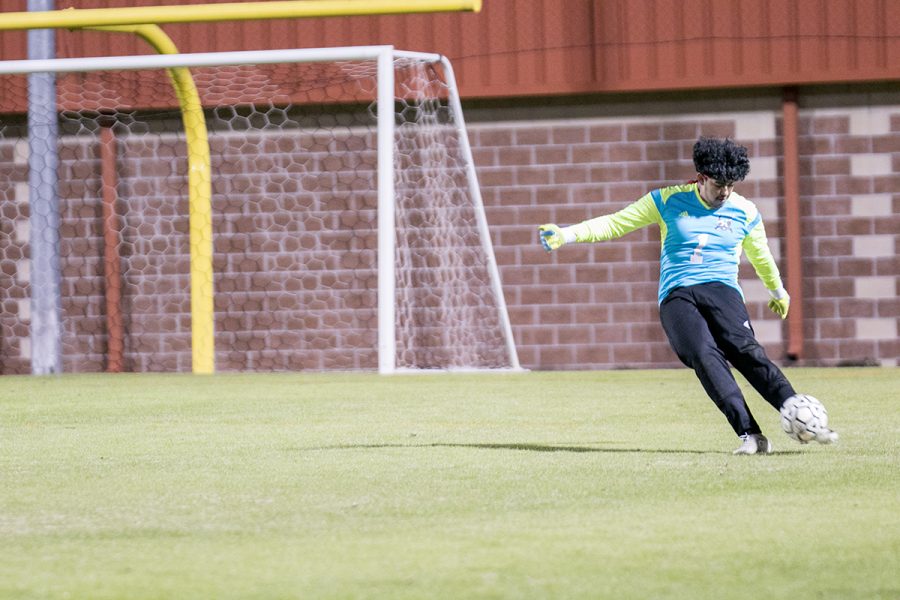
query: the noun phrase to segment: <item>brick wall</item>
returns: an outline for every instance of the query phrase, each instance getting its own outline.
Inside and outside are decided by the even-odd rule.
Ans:
[[[375,370],[378,366],[378,249],[375,135],[370,129],[356,125],[329,134],[319,131],[213,132],[211,145],[215,363],[218,370]],[[63,371],[101,371],[107,367],[108,328],[105,293],[114,288],[121,297],[125,371],[189,371],[191,367],[191,261],[184,140],[178,135],[120,135],[117,142],[116,262],[123,272],[119,283],[105,277],[100,147],[92,135],[63,136],[60,146],[60,278]],[[472,201],[464,191],[468,187],[456,128],[431,126],[427,130],[428,141],[446,144],[442,152],[417,152],[416,127],[400,126],[403,176],[396,181],[398,269],[397,296],[406,300],[396,312],[403,343],[398,343],[397,368],[488,367],[509,366]],[[28,255],[31,230],[26,141],[0,143],[5,170],[0,170],[4,236],[0,244],[0,292],[4,310],[0,322],[0,373],[30,372]],[[421,182],[430,181],[427,205],[421,202]]]
[[[779,100],[764,97],[741,103],[689,99],[676,104],[645,99],[627,106],[534,107],[526,112],[491,107],[474,111],[469,130],[520,360],[528,369],[589,369],[667,367],[679,364],[660,330],[656,300],[660,232],[655,226],[603,244],[571,246],[549,256],[537,245],[536,226],[547,221],[567,224],[617,210],[655,187],[692,178],[691,148],[698,135],[732,136],[749,147],[752,159],[751,175],[738,189],[761,209],[775,257],[781,262],[782,204]],[[253,181],[235,176],[213,186],[232,186],[232,200],[217,204],[215,218],[225,235],[216,238],[216,291],[239,299],[238,305],[216,299],[217,363],[221,370],[373,369],[377,366],[374,302],[374,205],[372,196],[353,192],[355,180],[335,175],[335,165],[303,159],[281,142],[262,154],[262,159],[289,166],[276,189],[257,190]],[[900,105],[880,97],[825,95],[801,103],[800,132],[805,365],[868,364],[896,365],[900,349],[897,343],[900,201]],[[184,175],[166,163],[124,164],[121,184],[151,198],[143,209],[144,219],[123,229],[123,255],[135,263],[125,279],[126,367],[135,370],[190,370],[190,347],[186,205],[172,183]],[[97,151],[75,145],[62,154],[68,179],[62,195],[95,199],[63,201],[62,249],[71,257],[63,266],[66,371],[96,371],[105,368],[105,335]],[[2,373],[28,372],[27,184],[21,143],[0,145],[0,280]],[[774,359],[784,358],[786,325],[766,309],[767,294],[747,263],[740,271],[756,333]],[[310,177],[334,193],[306,195]],[[308,235],[315,229],[338,232],[317,242]],[[372,165],[358,169],[357,178],[372,179]],[[237,145],[232,157],[256,154]],[[280,205],[271,204],[274,190],[286,198]],[[358,349],[348,353],[340,348],[349,343]],[[260,229],[280,234],[258,235]]]

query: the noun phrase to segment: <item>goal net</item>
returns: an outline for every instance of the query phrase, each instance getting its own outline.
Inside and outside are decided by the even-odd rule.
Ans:
[[[435,55],[398,52],[389,47],[129,57],[0,62],[5,93],[0,97],[0,302],[0,372],[31,372],[37,339],[58,336],[63,371],[195,371],[198,336],[211,335],[216,371],[297,370],[515,369],[519,367],[450,63]],[[189,214],[205,201],[191,186],[192,171],[202,167],[176,93],[165,69],[189,67],[200,101],[209,150],[210,232],[196,228]],[[50,152],[59,164],[43,169],[25,116],[28,74],[37,68],[55,73],[57,130]],[[34,331],[42,305],[33,298],[37,269],[49,268],[30,259],[38,242],[48,246],[59,262],[55,285],[39,293],[56,295],[60,327]],[[203,291],[195,278],[204,245],[211,246],[212,291]],[[210,315],[198,314],[198,294],[210,293]],[[45,190],[55,188],[56,202],[48,215]],[[42,187],[38,175],[53,182]]]

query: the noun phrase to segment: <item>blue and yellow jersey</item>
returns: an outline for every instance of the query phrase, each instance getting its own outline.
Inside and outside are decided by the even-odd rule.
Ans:
[[[702,200],[696,184],[688,183],[654,190],[618,212],[588,220],[574,226],[577,242],[594,242],[618,238],[639,228],[654,224],[659,225],[661,236],[661,267],[658,299],[661,303],[673,288],[712,282],[725,283],[743,294],[738,282],[738,270],[741,254],[745,251],[757,274],[768,289],[775,290],[782,285],[779,271],[769,249],[764,227],[758,210],[752,202],[733,191],[721,207],[713,209]]]

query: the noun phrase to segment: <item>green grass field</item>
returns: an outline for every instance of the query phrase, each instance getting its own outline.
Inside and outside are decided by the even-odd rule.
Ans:
[[[738,441],[688,370],[378,377],[370,374],[96,375],[0,378],[0,598],[211,598],[480,598],[891,599],[900,599],[900,370],[886,369],[787,369],[794,386],[825,401],[841,441],[836,446],[798,445],[779,431],[777,413],[752,392],[747,398],[778,452],[769,456],[732,457]]]

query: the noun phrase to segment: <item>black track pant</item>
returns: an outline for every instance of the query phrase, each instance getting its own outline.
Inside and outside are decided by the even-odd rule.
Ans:
[[[768,403],[778,410],[787,398],[795,393],[793,388],[779,368],[771,362],[754,336],[744,302],[738,291],[725,284],[715,282],[673,289],[660,306],[660,318],[672,348],[684,364],[693,369],[709,396],[726,417],[736,434],[761,433],[759,426],[750,412],[742,393],[729,368],[729,361]]]

